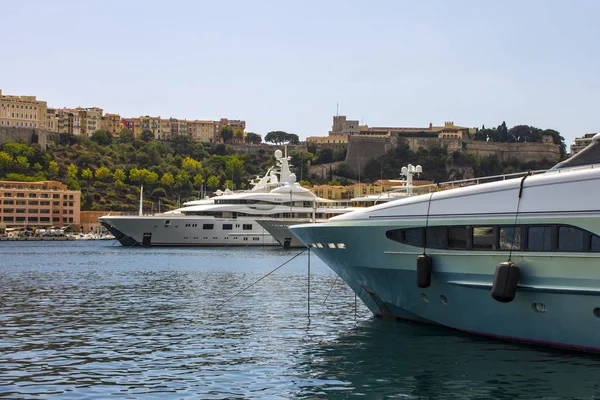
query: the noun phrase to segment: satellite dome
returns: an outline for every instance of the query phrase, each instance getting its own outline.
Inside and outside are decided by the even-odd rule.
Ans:
[[[279,150],[276,150],[274,154],[275,158],[279,159],[280,158],[282,157],[282,153],[281,150],[277,149]]]
[[[295,174],[293,173],[291,173],[288,177],[288,181],[289,183],[293,183],[296,182],[297,178]]]

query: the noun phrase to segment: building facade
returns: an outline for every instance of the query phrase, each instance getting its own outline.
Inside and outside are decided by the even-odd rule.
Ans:
[[[65,184],[55,181],[30,182],[0,181],[0,198],[1,202],[0,217],[0,223],[7,227],[20,227],[27,226],[40,228],[53,226],[58,227],[66,227],[71,225],[78,227],[80,223],[80,204],[81,192],[69,190]]]
[[[121,215],[121,212],[109,211],[80,211],[80,228],[82,233],[101,233],[106,232],[106,229],[102,227],[100,223],[98,222],[98,218],[109,214],[115,216]]]
[[[25,96],[3,95],[0,89],[0,127],[13,127],[36,128],[46,129],[46,120],[47,102],[37,100],[35,96]]]
[[[577,153],[589,145],[592,141],[593,136],[597,133],[587,133],[589,134],[585,134],[583,137],[575,138],[574,140],[574,144],[570,146],[571,155],[573,155]]]

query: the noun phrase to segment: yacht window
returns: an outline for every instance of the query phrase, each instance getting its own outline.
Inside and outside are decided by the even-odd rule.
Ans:
[[[171,222],[170,220],[165,220],[164,226],[165,225],[166,226],[170,226]]]
[[[407,244],[420,247],[423,246],[423,228],[409,228],[404,230],[404,240]]]
[[[446,227],[428,227],[426,230],[426,247],[441,249],[446,248]]]
[[[243,224],[243,230],[252,230],[252,224]]]
[[[600,237],[595,235],[591,236],[591,243],[590,250],[594,252],[600,252]]]
[[[222,229],[222,230],[226,231],[224,230],[231,230],[233,229],[233,225],[231,224],[223,224]]]
[[[494,231],[493,227],[489,226],[479,226],[473,227],[472,238],[472,244],[473,248],[482,249],[492,249],[495,237]]]
[[[558,232],[558,251],[587,251],[589,242],[588,236],[587,232],[577,228],[564,226],[560,226]]]
[[[530,226],[528,229],[527,242],[527,246],[528,250],[533,251],[549,251],[553,250],[552,241],[552,226]]]
[[[521,227],[499,227],[499,250],[519,250],[521,246]]]
[[[206,230],[212,230],[214,228],[214,224],[203,224],[203,229]]]
[[[467,228],[464,226],[454,226],[452,227],[448,227],[448,248],[463,249],[467,248]]]

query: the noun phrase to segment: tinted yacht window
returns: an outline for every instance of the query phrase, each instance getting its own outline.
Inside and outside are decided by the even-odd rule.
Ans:
[[[499,250],[519,250],[521,247],[521,227],[499,227]]]
[[[473,227],[472,238],[472,244],[473,248],[480,249],[492,249],[495,237],[494,231],[493,227],[489,226],[490,227]]]
[[[587,251],[589,241],[587,232],[577,228],[571,227],[563,227],[565,226],[559,228],[558,233],[558,251]]]
[[[467,229],[464,225],[460,227],[448,227],[448,248],[464,249],[467,248]]]
[[[553,249],[552,242],[552,226],[533,226],[528,228],[527,245],[528,250],[533,251],[550,251]]]
[[[446,248],[446,227],[428,227],[426,230],[426,246],[431,248],[442,249]]]

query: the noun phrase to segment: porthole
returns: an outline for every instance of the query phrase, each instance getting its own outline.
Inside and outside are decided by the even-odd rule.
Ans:
[[[600,318],[600,308],[597,307],[593,309],[593,313],[596,318]]]
[[[440,295],[440,299],[442,303],[442,304],[447,305],[448,303],[447,299],[444,295]]]
[[[544,303],[532,303],[532,308],[534,312],[539,313],[544,313],[547,311],[546,307]]]
[[[424,293],[420,294],[422,295],[422,298],[424,302],[428,303],[429,301],[428,296]]]

